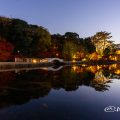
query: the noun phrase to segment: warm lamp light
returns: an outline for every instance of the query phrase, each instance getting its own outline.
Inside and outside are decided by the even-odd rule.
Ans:
[[[58,52],[57,54],[56,52],[56,56],[59,56]]]
[[[33,63],[37,63],[37,60],[33,59]]]

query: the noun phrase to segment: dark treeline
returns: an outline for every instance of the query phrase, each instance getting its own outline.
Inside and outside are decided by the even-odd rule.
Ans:
[[[77,33],[73,32],[66,32],[64,35],[58,34],[51,35],[49,31],[45,28],[41,26],[33,25],[27,23],[26,21],[18,19],[12,18],[0,17],[0,61],[6,61],[13,60],[14,56],[33,57],[38,57],[42,58],[47,57],[57,57],[62,58],[67,60],[78,59],[76,60],[88,59],[86,60],[93,59],[98,59],[99,56],[107,55],[114,51],[115,49],[115,44],[113,44],[113,42],[109,40],[111,38],[110,33],[104,32],[99,32],[94,35],[95,36],[85,38],[81,38]]]

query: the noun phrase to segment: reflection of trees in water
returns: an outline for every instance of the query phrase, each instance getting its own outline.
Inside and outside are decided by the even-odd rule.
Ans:
[[[29,72],[24,71],[22,72],[21,72],[17,74],[14,73],[13,76],[14,76],[13,79],[11,75],[11,81],[8,76],[9,81],[7,82],[10,83],[5,85],[2,87],[1,85],[0,92],[0,98],[1,96],[0,103],[1,103],[0,106],[1,107],[5,105],[6,106],[13,104],[22,104],[28,101],[33,98],[43,97],[48,94],[52,87],[51,86],[51,82],[50,84],[49,79],[45,79],[48,78],[47,74],[42,71],[27,71]],[[44,75],[43,77],[40,75]],[[1,77],[1,73],[0,75]]]
[[[8,86],[12,79],[14,79],[15,76],[13,75],[15,75],[14,72],[1,72],[0,75],[0,88],[2,88]]]
[[[91,86],[93,89],[94,87],[96,91],[103,91],[108,90],[109,86],[110,87],[107,83],[110,83],[111,81],[111,80],[103,75],[103,70],[101,69],[97,69],[102,67],[92,66],[88,66],[90,67],[86,67],[85,70],[84,68],[82,72],[80,69],[79,75],[80,73],[85,77],[81,79],[80,78],[80,83],[82,80],[82,84],[80,85]],[[78,71],[79,67],[78,69],[76,67],[77,73],[79,70]],[[88,80],[85,80],[86,79]]]
[[[106,67],[107,68],[102,68],[102,69],[104,76],[109,77],[109,79],[120,79],[120,64],[112,64]]]
[[[105,91],[109,89],[107,88],[111,87],[107,84],[112,82],[111,81],[109,78],[108,76],[107,78],[108,74],[106,73],[107,76],[106,77],[103,73],[104,71],[103,70],[99,70],[95,75],[95,77],[92,83],[92,87],[93,87],[98,91]]]
[[[104,69],[100,70],[95,74],[95,78],[93,82],[93,84],[96,90],[98,91],[105,91],[105,90],[108,90],[108,89],[110,86],[107,83],[110,83],[111,81],[108,76],[109,76],[109,73],[106,72],[104,72]],[[105,75],[103,73],[105,73]],[[105,75],[106,75],[106,76]]]
[[[73,91],[77,90],[80,86],[85,85],[83,86],[88,86],[93,88],[97,91],[101,91],[109,90],[110,85],[109,87],[108,83],[110,83],[112,78],[116,76],[116,75],[114,72],[114,70],[109,70],[109,66],[105,67],[93,66],[82,67],[78,66],[74,66],[70,67],[62,67],[64,68],[56,72],[40,70],[24,71],[22,71],[16,74],[15,72],[2,72],[0,75],[0,83],[1,81],[0,88],[0,98],[1,96],[0,102],[0,106],[7,106],[13,104],[22,104],[34,98],[44,97],[44,96],[48,95],[52,88],[55,89],[60,89],[62,88],[67,91]]]
[[[119,79],[120,79],[120,64],[113,64],[111,70],[110,68],[111,74],[111,78],[116,79],[114,78]]]

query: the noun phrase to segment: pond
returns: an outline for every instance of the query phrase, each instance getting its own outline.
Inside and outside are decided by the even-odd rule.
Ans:
[[[104,65],[88,66],[84,65],[78,66],[62,66],[46,67],[34,69],[13,70],[3,71],[0,72],[0,120],[120,120],[120,64],[114,64],[112,65]]]

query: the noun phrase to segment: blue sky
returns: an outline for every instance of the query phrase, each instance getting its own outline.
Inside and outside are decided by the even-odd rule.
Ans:
[[[119,43],[120,39],[120,0],[0,0],[0,15],[3,16],[15,18],[19,18],[27,21],[28,23],[32,24],[36,24],[44,27],[48,29],[52,34],[57,33],[63,34],[68,31],[73,32],[77,32],[80,36],[81,37],[87,37],[93,35],[97,32],[100,31],[104,31],[111,32],[112,37],[113,36],[112,40],[113,40],[117,43]]]

